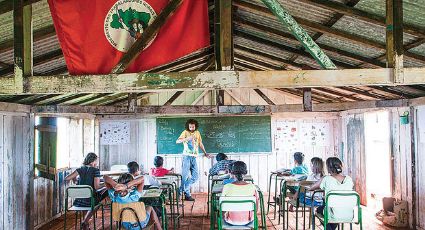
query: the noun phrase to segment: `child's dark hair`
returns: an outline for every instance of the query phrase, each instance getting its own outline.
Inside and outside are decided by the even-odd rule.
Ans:
[[[224,160],[227,158],[227,155],[223,153],[218,153],[216,156],[217,163],[218,162]]]
[[[154,165],[155,167],[159,167],[163,166],[163,158],[160,156],[156,156],[154,159]]]
[[[121,184],[126,184],[133,180],[134,179],[132,175],[129,173],[125,173],[121,175],[120,176],[118,179],[118,183]]]
[[[342,163],[340,159],[336,157],[330,157],[326,160],[326,164],[328,172],[334,174],[338,174],[342,173]]]
[[[198,128],[198,122],[194,119],[190,119],[186,121],[185,128],[187,131],[191,131],[189,129],[189,124],[194,124],[195,126],[195,130],[199,129]]]
[[[243,175],[246,175],[247,173],[247,165],[242,161],[237,161],[233,163],[231,167],[231,174],[235,175],[235,176],[238,181],[242,181],[243,179]]]
[[[304,154],[300,152],[295,152],[294,155],[294,160],[300,165],[303,163],[304,159]]]
[[[83,162],[83,165],[88,165],[97,160],[98,156],[94,153],[93,152],[89,152],[86,156]]]
[[[133,161],[131,163],[130,161],[127,165],[128,171],[130,174],[135,174],[138,170],[139,172],[139,164],[137,162]]]
[[[315,174],[320,174],[321,177],[323,177],[324,173],[324,169],[323,165],[324,167],[323,160],[321,158],[317,157],[313,157],[311,160],[312,168],[312,172]]]

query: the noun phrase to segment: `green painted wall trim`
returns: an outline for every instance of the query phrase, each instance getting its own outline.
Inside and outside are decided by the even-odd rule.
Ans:
[[[276,0],[262,0],[263,3],[270,9],[273,14],[277,16],[280,21],[284,23],[296,38],[321,66],[325,69],[336,69],[335,65],[330,59],[320,48],[308,34],[295,20],[283,6]]]

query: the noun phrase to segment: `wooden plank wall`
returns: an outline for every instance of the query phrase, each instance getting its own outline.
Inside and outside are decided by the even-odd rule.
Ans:
[[[68,169],[81,166],[85,155],[87,153],[95,150],[95,123],[94,119],[88,119],[68,118],[66,123],[60,132],[68,133],[69,138],[62,144],[67,146],[61,148],[67,150],[62,153],[66,154],[65,159],[69,159],[66,168],[58,170],[56,174],[56,180],[54,181],[39,177],[34,179],[34,213],[33,211],[34,220],[33,224],[36,229],[59,215],[63,209],[64,191],[65,186],[64,179],[72,170]]]
[[[6,113],[0,112],[0,187],[1,191],[0,200],[0,229],[32,229],[32,218],[31,213],[32,205],[31,201],[32,197],[33,163],[32,147],[29,143],[33,142],[33,123],[30,115],[25,113]]]
[[[110,169],[111,165],[120,164],[126,164],[130,161],[136,161],[143,165],[147,170],[153,167],[153,159],[156,155],[156,122],[154,118],[148,118],[144,119],[136,119],[130,120],[131,134],[131,139],[129,144],[113,145],[100,145],[100,166],[101,170],[106,170]],[[292,153],[289,154],[281,150],[279,151],[273,150],[272,154],[240,154],[230,155],[229,158],[246,162],[249,167],[249,172],[254,178],[262,190],[266,191],[270,172],[283,167],[289,167],[289,161],[292,161]],[[308,160],[314,156],[319,156],[325,159],[326,157],[338,154],[338,139],[340,126],[338,116],[330,117],[325,114],[318,118],[316,114],[310,115],[304,114],[302,119],[300,115],[295,114],[291,115],[288,114],[272,115],[272,130],[277,120],[294,121],[301,123],[320,122],[327,122],[331,124],[331,147],[305,146],[299,150],[304,152],[306,156],[306,164],[309,165]],[[200,178],[193,188],[194,192],[207,192],[207,173],[214,161],[214,159],[198,158],[198,163],[200,174]],[[168,168],[174,167],[177,172],[181,172],[181,164],[182,159],[181,155],[164,156],[165,160],[164,166]],[[106,120],[99,120],[101,122]]]
[[[411,161],[411,134],[410,125],[404,125],[400,124],[400,117],[405,111],[409,111],[409,108],[393,108],[387,110],[389,113],[389,120],[391,135],[391,140],[390,140],[393,159],[393,195],[394,197],[408,202],[409,214],[409,223],[412,224],[414,214],[412,210],[412,178]],[[364,146],[358,146],[358,151],[355,156],[350,155],[348,152],[350,140],[348,140],[347,129],[349,122],[349,120],[355,118],[360,120],[363,119],[363,114],[367,112],[377,111],[375,110],[358,110],[354,111],[347,111],[342,113],[343,126],[342,131],[342,135],[344,148],[343,155],[344,163],[346,166],[346,173],[355,179],[357,176],[362,174],[361,167],[358,167],[359,155],[364,154]],[[423,215],[425,207],[425,202],[423,202],[425,195],[425,187],[424,178],[420,176],[425,171],[425,159],[423,156],[425,149],[422,144],[418,146],[418,150],[416,155],[417,169],[416,175],[420,177],[417,181],[417,189],[422,192],[421,199],[418,196],[421,192],[418,192],[417,198],[417,206],[419,213],[417,219],[418,226],[421,223],[421,227],[425,226],[425,215]],[[359,193],[366,193],[365,183],[358,179],[358,186],[364,190]]]

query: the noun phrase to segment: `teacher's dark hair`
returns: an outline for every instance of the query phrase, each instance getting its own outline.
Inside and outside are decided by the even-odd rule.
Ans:
[[[97,160],[97,158],[98,158],[96,154],[92,152],[89,152],[86,156],[83,162],[83,165],[88,165]]]
[[[189,128],[189,124],[194,124],[195,126],[195,130],[198,130],[198,122],[194,119],[191,119],[187,120],[187,121],[185,125],[185,129],[188,131],[190,131]]]

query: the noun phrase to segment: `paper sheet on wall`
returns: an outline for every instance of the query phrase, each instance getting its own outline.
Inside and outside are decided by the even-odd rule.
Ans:
[[[275,150],[287,152],[293,153],[292,152],[298,151],[299,143],[299,135],[297,122],[283,121],[278,121],[276,122],[275,139]]]
[[[301,123],[300,126],[300,137],[299,137],[302,145],[306,145],[321,146],[325,147],[330,146],[330,127],[329,123]]]
[[[109,122],[101,122],[100,125],[100,144],[103,145],[109,145],[126,144],[130,143],[130,122],[122,122],[113,121]]]

